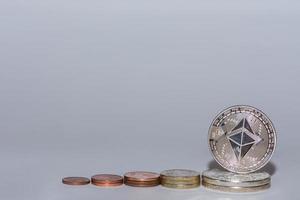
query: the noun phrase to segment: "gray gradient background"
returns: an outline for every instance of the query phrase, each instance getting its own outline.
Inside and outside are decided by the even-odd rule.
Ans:
[[[230,200],[235,199],[297,199],[299,188],[299,135],[297,126],[299,126],[300,42],[300,1],[268,0],[236,1],[232,0],[200,1],[153,0],[149,1],[93,1],[73,0],[23,1],[1,0],[0,5],[0,156],[0,199],[60,200],[65,199],[147,199],[193,200],[208,199]],[[72,187],[61,184],[61,178],[65,176],[90,176],[96,173],[123,173],[130,170],[147,170],[159,172],[169,168],[187,168],[201,171],[214,166],[207,144],[207,131],[212,120],[219,111],[234,104],[249,104],[261,109],[270,116],[278,132],[278,146],[270,164],[265,169],[273,174],[272,188],[262,193],[242,195],[216,193],[200,188],[193,190],[171,190],[160,187],[143,189],[124,186],[116,189],[104,189],[93,186]]]

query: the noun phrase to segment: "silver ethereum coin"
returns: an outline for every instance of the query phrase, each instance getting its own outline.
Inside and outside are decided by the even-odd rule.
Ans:
[[[248,173],[256,171],[266,165],[270,159],[275,149],[276,143],[276,133],[273,125],[270,119],[261,111],[251,106],[239,105],[230,107],[219,113],[212,123],[209,129],[209,146],[215,160],[224,168],[232,172],[239,173]]]
[[[213,169],[205,171],[202,174],[202,179],[203,183],[205,183],[222,187],[237,187],[241,188],[252,187],[256,187],[263,186],[267,184],[270,184],[271,180],[271,176],[266,172],[256,172],[245,174],[239,174],[231,172],[216,169]]]

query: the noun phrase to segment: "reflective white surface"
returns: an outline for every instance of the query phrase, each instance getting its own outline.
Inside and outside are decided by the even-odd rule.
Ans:
[[[299,136],[298,129],[300,108],[299,104],[300,66],[299,62],[300,40],[300,2],[295,0],[209,1],[126,1],[76,0],[20,1],[2,0],[0,4],[1,25],[0,30],[0,157],[0,199],[60,200],[65,199],[131,199],[190,200],[217,199],[221,200],[240,199],[297,199],[299,172]],[[252,105],[266,112],[273,122],[278,132],[277,148],[267,169],[272,171],[272,187],[265,192],[242,195],[217,193],[200,188],[193,190],[172,190],[159,187],[153,188],[142,188],[122,187],[115,189],[104,189],[93,186],[72,187],[61,184],[61,178],[65,176],[91,176],[98,173],[123,173],[134,170],[160,171],[172,168],[185,168],[201,171],[215,166],[208,149],[207,136],[209,126],[215,115],[225,108],[237,104]]]

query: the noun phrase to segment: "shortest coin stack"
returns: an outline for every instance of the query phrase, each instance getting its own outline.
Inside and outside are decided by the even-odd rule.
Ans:
[[[62,183],[69,185],[85,185],[90,183],[90,179],[89,179],[85,177],[66,177],[62,179]]]
[[[118,175],[108,174],[99,174],[91,177],[91,180],[92,184],[97,185],[95,186],[110,187],[115,186],[119,186],[123,184],[123,177]]]
[[[149,187],[156,186],[160,184],[160,175],[156,173],[152,172],[139,171],[135,171],[133,172],[128,172],[124,174],[124,184],[131,186],[138,187]]]
[[[190,170],[180,169],[173,169],[169,170],[166,170],[162,172],[161,173],[161,185],[165,187],[171,188],[182,189],[194,188],[200,186],[200,175],[198,172]]]
[[[203,172],[202,177],[202,185],[208,188],[225,192],[254,192],[266,189],[270,187],[271,179],[270,175],[268,173],[264,172],[256,172],[248,174],[238,174],[226,171],[224,171],[216,169],[211,169],[213,170],[208,170]]]

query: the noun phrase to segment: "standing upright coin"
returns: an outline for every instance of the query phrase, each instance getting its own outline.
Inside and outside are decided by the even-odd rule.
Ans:
[[[137,187],[147,187],[156,186],[160,184],[160,175],[156,173],[152,172],[139,171],[135,171],[133,172],[128,172],[124,174],[124,183],[127,185]]]
[[[62,183],[69,185],[85,185],[90,183],[90,179],[89,179],[85,177],[66,177],[62,179]]]
[[[221,112],[213,121],[209,130],[209,147],[216,161],[224,168],[232,172],[239,173],[248,173],[256,171],[266,165],[270,159],[274,151],[276,143],[276,135],[274,127],[270,119],[261,111],[253,107],[252,106],[236,106],[230,107]]]
[[[91,183],[97,186],[109,187],[112,186],[119,186],[123,184],[123,177],[118,175],[110,174],[98,174],[91,177]]]

